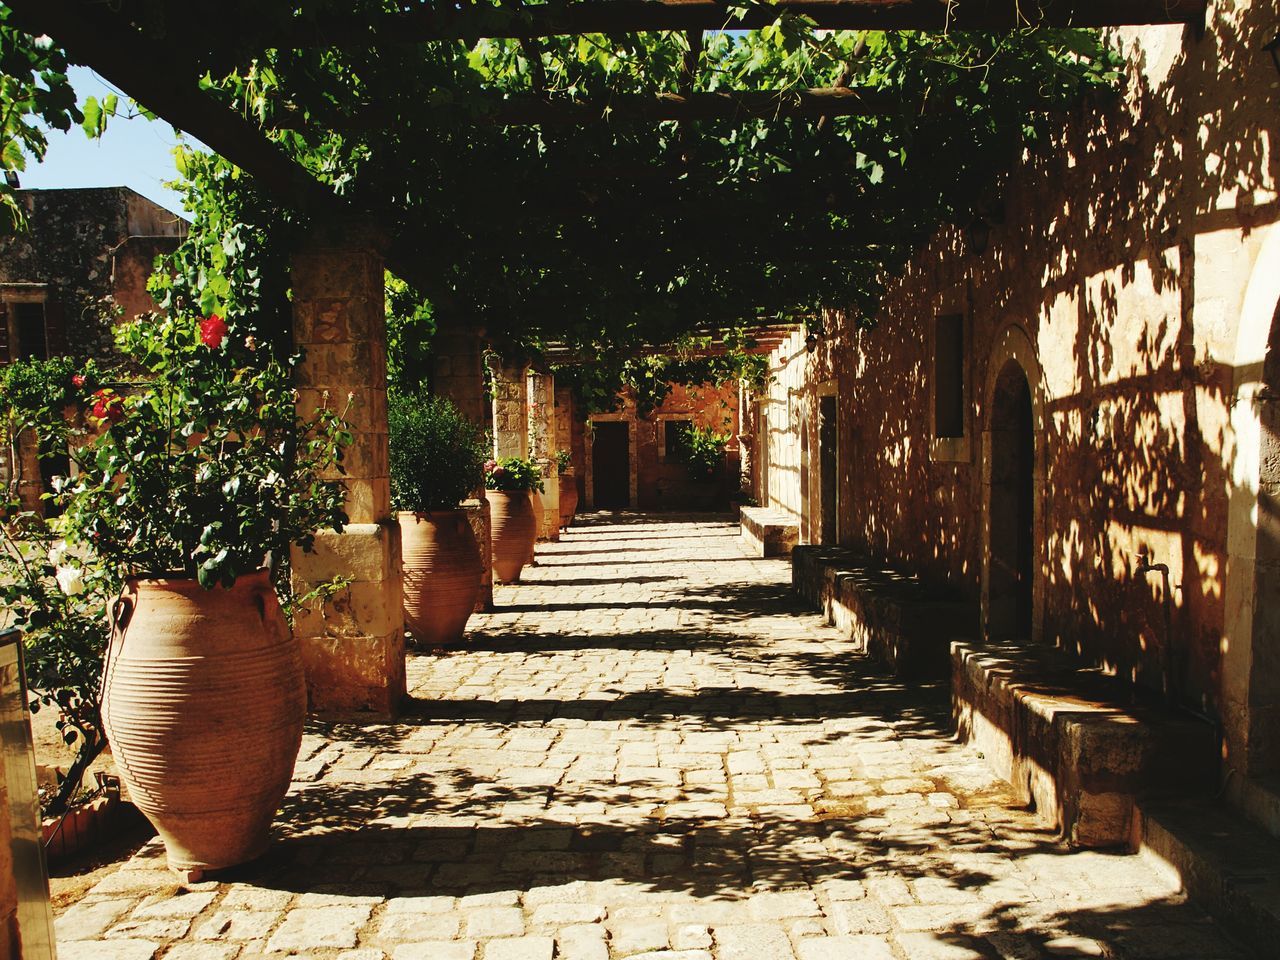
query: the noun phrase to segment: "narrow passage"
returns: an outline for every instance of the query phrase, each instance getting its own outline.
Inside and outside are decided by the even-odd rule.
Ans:
[[[715,518],[591,517],[548,546],[518,586],[498,588],[498,612],[474,618],[465,650],[410,656],[411,712],[397,724],[311,723],[272,854],[240,875],[182,891],[162,869],[162,850],[155,843],[59,919],[61,960],[236,960],[289,954],[327,960],[949,960],[1052,957],[1243,958],[1155,865],[1132,855],[1069,851],[1013,803],[978,755],[951,740],[946,688],[894,681],[854,654],[839,633],[791,599],[787,562],[745,557],[734,525]]]

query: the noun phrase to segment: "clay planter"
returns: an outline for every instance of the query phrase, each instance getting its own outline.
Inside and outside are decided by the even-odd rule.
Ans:
[[[113,631],[104,669],[103,720],[117,766],[130,798],[156,828],[165,843],[170,866],[190,876],[251,861],[267,849],[269,824],[286,792],[300,745],[306,700],[300,651],[285,621],[266,570],[240,577],[231,588],[203,589],[193,579],[131,580],[112,610]]]
[[[479,545],[465,511],[458,509],[425,513],[401,512],[398,516],[401,532],[404,578],[404,610],[407,630],[422,645],[440,647],[460,641],[479,594],[483,571]]]
[[[491,532],[494,575],[499,582],[510,583],[517,582],[522,568],[530,556],[536,536],[537,525],[532,502],[528,491],[512,491],[486,490],[485,495],[491,506]]]
[[[576,512],[578,502],[578,493],[575,476],[562,476],[560,490],[559,511],[560,527],[567,528]]]

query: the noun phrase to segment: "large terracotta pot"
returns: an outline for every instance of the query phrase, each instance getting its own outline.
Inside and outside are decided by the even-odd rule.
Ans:
[[[430,646],[442,646],[460,641],[480,591],[483,570],[479,546],[465,510],[456,510],[425,513],[401,512],[398,516],[401,533],[404,579],[404,607],[407,630],[419,643]]]
[[[561,476],[559,510],[560,526],[564,528],[569,526],[576,511],[579,499],[575,476]]]
[[[103,721],[115,761],[131,799],[150,820],[165,843],[170,866],[192,875],[247,862],[265,852],[271,821],[288,788],[300,745],[306,702],[302,661],[265,569],[239,578],[231,588],[203,589],[193,579],[131,580],[112,610],[112,633],[104,670]]]
[[[491,533],[494,573],[497,581],[508,583],[517,582],[521,571],[528,559],[535,541],[537,525],[532,501],[527,491],[511,491],[485,490],[491,507]]]

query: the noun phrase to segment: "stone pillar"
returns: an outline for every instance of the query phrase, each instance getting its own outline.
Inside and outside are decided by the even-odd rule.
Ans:
[[[343,406],[351,399],[347,416],[354,439],[344,458],[349,523],[342,533],[320,532],[312,552],[292,551],[293,588],[299,596],[340,576],[351,582],[323,603],[298,611],[294,629],[301,645],[311,709],[320,712],[370,711],[392,716],[406,693],[400,535],[390,504],[386,399],[386,346],[382,259],[370,247],[333,245],[308,248],[294,256],[292,272],[295,345],[305,353],[297,372],[299,412],[306,418],[322,403]]]
[[[482,332],[474,326],[467,326],[446,320],[441,322],[433,338],[431,381],[433,394],[451,399],[464,416],[485,430],[489,419],[486,406],[483,359]],[[483,573],[481,591],[476,607],[477,612],[492,611],[493,605],[492,553],[490,507],[481,486],[463,505],[480,548]]]
[[[528,445],[527,397],[526,377],[527,364],[499,361],[493,372],[493,433],[495,458],[519,457],[524,458],[529,456]]]
[[[548,372],[530,370],[528,374],[528,432],[531,456],[542,470],[544,485],[542,496],[544,515],[542,522],[543,539],[555,541],[559,539],[559,490],[558,467],[555,457],[556,445],[555,395],[554,376]]]

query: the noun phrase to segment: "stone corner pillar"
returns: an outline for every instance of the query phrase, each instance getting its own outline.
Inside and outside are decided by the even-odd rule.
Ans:
[[[305,419],[321,404],[346,406],[351,397],[347,417],[354,439],[343,456],[349,523],[342,533],[320,532],[311,553],[294,548],[291,558],[293,588],[299,597],[338,577],[349,582],[323,602],[314,602],[295,616],[295,628],[304,660],[310,709],[323,713],[369,712],[393,716],[406,694],[400,531],[390,507],[386,397],[386,346],[382,257],[371,247],[334,244],[298,251],[292,262],[294,342],[304,355],[296,373],[299,412]]]
[[[528,434],[531,456],[542,470],[544,485],[542,496],[544,516],[540,518],[541,539],[559,541],[559,490],[558,467],[555,456],[557,435],[555,409],[555,391],[554,376],[548,372],[530,370],[527,377],[528,401]]]
[[[529,457],[528,436],[528,402],[526,380],[527,364],[500,360],[493,370],[493,404],[492,408],[494,452],[495,458],[517,457],[523,459]]]

